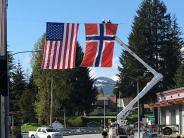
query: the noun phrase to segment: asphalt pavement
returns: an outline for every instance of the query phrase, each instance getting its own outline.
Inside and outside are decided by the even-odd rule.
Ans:
[[[87,134],[83,135],[77,135],[67,136],[62,137],[64,138],[102,138],[102,135],[100,134]]]

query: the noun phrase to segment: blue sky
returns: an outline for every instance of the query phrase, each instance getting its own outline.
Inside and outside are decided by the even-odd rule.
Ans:
[[[34,45],[41,36],[45,31],[45,22],[68,22],[81,23],[79,30],[78,40],[84,51],[85,41],[85,35],[83,23],[100,23],[104,19],[111,19],[111,21],[115,23],[119,23],[118,31],[117,36],[123,41],[127,44],[127,39],[131,30],[132,23],[137,10],[142,0],[112,0],[114,1],[106,0],[54,0],[50,1],[42,0],[28,0],[30,1],[22,0],[8,0],[8,16],[7,20],[8,24],[8,49],[14,53],[21,51],[33,50]],[[118,73],[117,68],[119,59],[122,49],[119,45],[115,44],[113,68],[91,68],[91,74],[96,77],[101,76],[107,76],[105,77],[115,78],[115,75]],[[184,0],[163,0],[167,7],[169,13],[176,15],[177,21],[181,29],[184,33],[184,15],[183,10]],[[15,55],[16,61],[19,60],[25,71],[24,73],[31,72],[31,65],[30,61],[31,55],[30,53],[21,54]]]

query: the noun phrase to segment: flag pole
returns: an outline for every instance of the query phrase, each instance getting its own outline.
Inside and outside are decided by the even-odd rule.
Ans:
[[[50,92],[50,126],[52,126],[52,120],[53,116],[52,118],[53,110],[53,75],[51,71],[51,85],[50,89],[51,87]]]

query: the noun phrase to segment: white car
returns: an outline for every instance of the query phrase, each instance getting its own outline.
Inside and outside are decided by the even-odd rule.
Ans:
[[[29,135],[28,133],[29,138],[63,138],[63,136],[62,132],[56,130],[50,127],[41,127],[36,130],[38,131],[29,131]]]

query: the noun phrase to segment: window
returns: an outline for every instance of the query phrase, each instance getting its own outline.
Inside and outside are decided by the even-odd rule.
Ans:
[[[47,132],[57,132],[57,130],[50,128],[45,130],[47,130]]]

